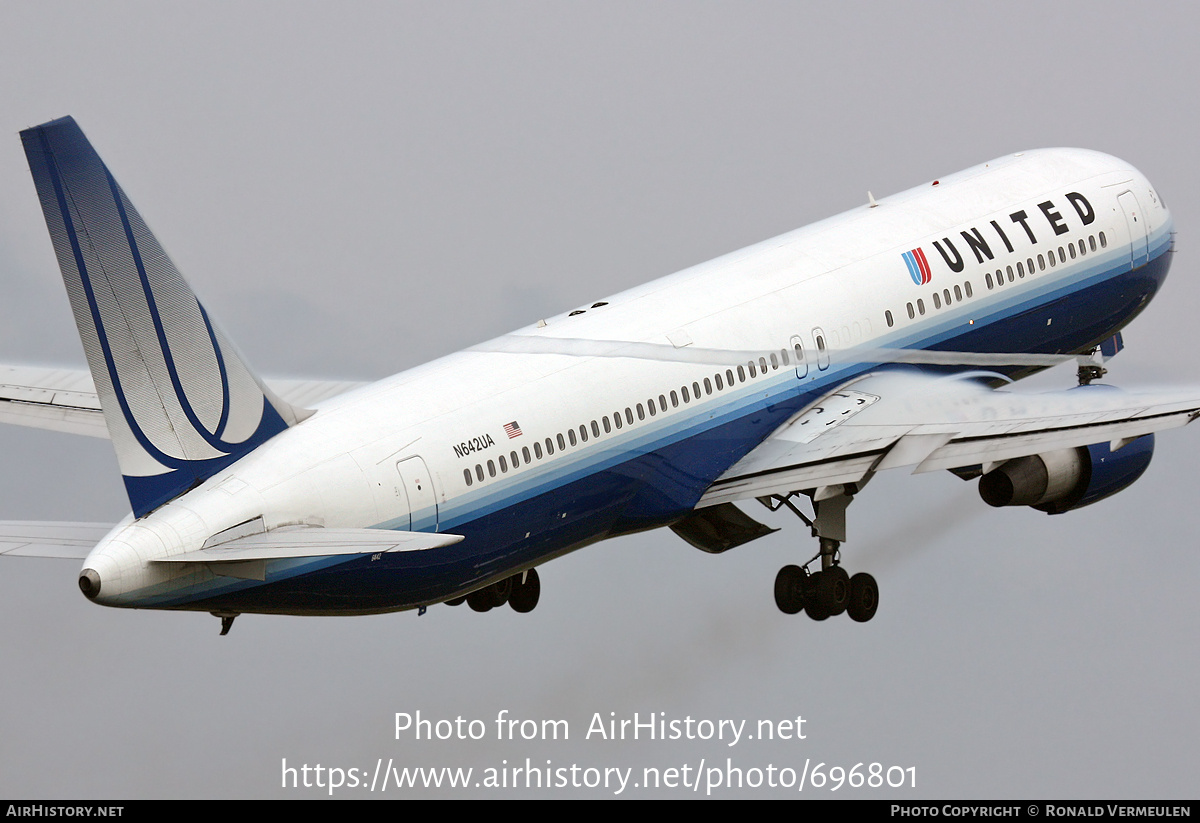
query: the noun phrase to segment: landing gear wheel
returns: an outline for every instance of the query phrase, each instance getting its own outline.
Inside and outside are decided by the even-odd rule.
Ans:
[[[508,601],[513,590],[513,577],[508,577],[490,585],[485,591],[491,592],[492,598],[492,605],[497,608],[505,605]]]
[[[845,611],[850,601],[850,579],[846,571],[839,566],[833,566],[814,574],[816,585],[816,601],[820,608],[829,616],[836,616]]]
[[[857,622],[867,622],[875,615],[878,605],[878,589],[875,579],[868,573],[857,573],[850,580],[850,593],[847,611],[851,619]]]
[[[827,619],[830,615],[829,611],[823,606],[815,596],[815,590],[813,591],[814,596],[808,600],[805,611],[812,620],[817,621],[822,621]]]
[[[492,590],[490,586],[474,591],[467,595],[467,602],[470,608],[476,612],[486,612],[495,606]]]
[[[512,591],[508,601],[512,609],[519,613],[529,613],[536,607],[540,597],[540,579],[536,569],[529,569],[524,575],[524,581],[521,580],[521,575],[514,575]]]
[[[465,595],[446,600],[445,604],[449,606],[456,606],[460,605],[468,599]]]
[[[801,568],[795,565],[788,565],[781,568],[777,574],[774,586],[774,596],[777,607],[785,614],[797,614],[805,607],[804,588],[806,576]]]

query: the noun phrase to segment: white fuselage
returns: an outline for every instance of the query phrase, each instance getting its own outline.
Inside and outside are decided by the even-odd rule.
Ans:
[[[201,485],[138,520],[121,523],[85,561],[105,582],[97,602],[116,606],[353,613],[407,608],[440,601],[605,536],[669,523],[693,509],[706,488],[795,412],[865,368],[855,352],[909,348],[984,351],[1076,352],[1092,346],[1136,315],[1164,274],[1171,229],[1170,215],[1145,178],[1119,159],[1083,150],[1059,149],[1023,153],[993,161],[679,272],[319,404],[315,415],[278,435]],[[260,516],[266,529],[295,524],[331,527],[374,527],[466,534],[462,544],[378,562],[374,579],[370,558],[310,558],[272,563],[264,582],[152,562],[198,549],[216,533]],[[904,254],[921,250],[927,276],[911,275]]]

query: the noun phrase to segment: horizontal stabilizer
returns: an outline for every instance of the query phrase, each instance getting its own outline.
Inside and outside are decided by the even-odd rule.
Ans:
[[[366,554],[400,551],[418,551],[450,546],[463,540],[462,535],[371,529],[346,529],[293,526],[238,538],[211,547],[153,561],[164,563],[215,563]]]
[[[106,439],[110,436],[91,375],[88,371],[24,366],[0,366],[0,423],[24,426]],[[270,379],[265,381],[269,389],[285,402],[295,407],[307,407],[367,384],[357,381],[339,381],[294,379],[286,380]]]
[[[158,563],[183,564],[203,564],[212,574],[242,579],[265,581],[267,562],[272,561],[426,550],[452,545],[464,539],[461,535],[370,529],[331,529],[307,526],[291,526],[236,538],[206,548],[152,561]]]
[[[46,521],[0,521],[0,556],[20,556],[45,558],[84,559],[98,542],[113,529],[113,524],[101,523]]]

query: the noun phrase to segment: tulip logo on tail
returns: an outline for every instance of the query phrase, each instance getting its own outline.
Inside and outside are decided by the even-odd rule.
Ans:
[[[931,270],[921,247],[901,254],[902,258],[907,266],[911,278],[916,285],[924,285],[929,283],[931,279]]]

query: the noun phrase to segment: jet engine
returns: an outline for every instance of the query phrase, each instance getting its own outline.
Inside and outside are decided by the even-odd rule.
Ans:
[[[1094,503],[1128,487],[1144,473],[1153,455],[1154,435],[1149,434],[1122,445],[1114,451],[1107,442],[1017,458],[1007,461],[981,477],[978,489],[983,500],[993,506],[1027,505],[1050,514],[1058,514]]]

